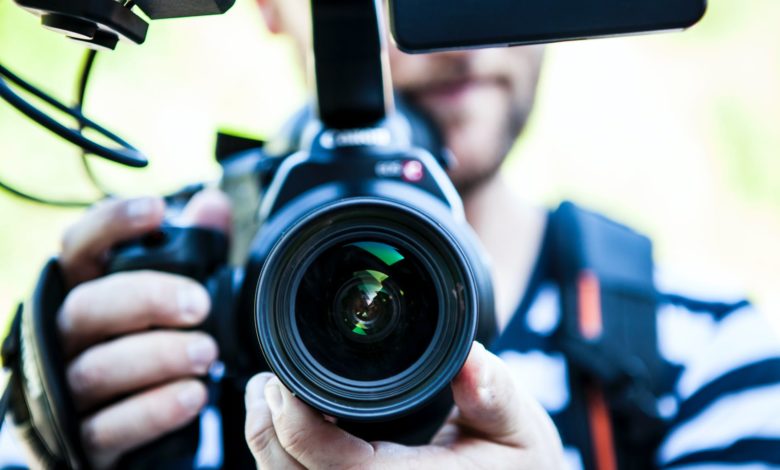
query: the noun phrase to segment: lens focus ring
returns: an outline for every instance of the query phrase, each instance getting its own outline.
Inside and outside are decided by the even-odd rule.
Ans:
[[[413,210],[385,201],[374,201],[370,203],[350,201],[338,203],[295,224],[276,245],[266,261],[257,290],[257,325],[259,338],[268,363],[284,383],[307,403],[332,416],[357,420],[383,419],[408,412],[420,406],[446,388],[465,360],[475,334],[477,312],[473,274],[453,238],[439,226]]]

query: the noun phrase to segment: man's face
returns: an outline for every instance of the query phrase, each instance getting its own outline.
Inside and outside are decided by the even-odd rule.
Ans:
[[[461,192],[468,191],[495,173],[527,120],[532,107],[543,54],[541,46],[476,50],[417,55],[409,55],[398,50],[389,39],[391,70],[395,88],[430,115],[441,130],[446,144],[455,155],[457,165],[449,171],[450,177]],[[289,33],[295,40],[303,57],[309,42],[309,0],[259,0],[266,11],[266,18],[272,30]]]

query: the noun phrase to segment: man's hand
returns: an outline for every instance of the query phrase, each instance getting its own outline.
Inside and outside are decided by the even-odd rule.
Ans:
[[[429,446],[409,447],[386,442],[366,442],[342,430],[292,395],[272,374],[264,373],[257,375],[248,383],[246,393],[247,417],[245,431],[246,439],[259,467],[263,469],[288,468],[418,468],[463,469],[483,468],[493,470],[506,468],[519,469],[561,469],[565,467],[560,439],[551,419],[536,401],[515,384],[508,370],[501,360],[484,349],[476,342],[465,365],[451,385],[457,409]]]
[[[218,353],[216,342],[205,333],[179,330],[196,326],[204,320],[210,310],[210,300],[204,288],[193,280],[165,273],[146,271],[119,273],[101,278],[108,250],[118,242],[139,236],[159,226],[165,209],[162,199],[143,198],[132,200],[115,200],[98,204],[66,233],[59,259],[67,282],[72,289],[59,312],[58,325],[68,359],[67,378],[77,409],[82,415],[82,436],[86,451],[94,466],[102,468],[112,465],[124,453],[151,441],[192,421],[207,401],[206,388],[196,377],[205,375]],[[195,196],[182,215],[182,223],[228,230],[231,209],[225,196],[215,191],[206,191]]]

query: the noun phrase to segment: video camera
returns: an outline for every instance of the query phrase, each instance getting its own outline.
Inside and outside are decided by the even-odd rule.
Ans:
[[[449,413],[452,403],[448,385],[462,366],[475,339],[488,344],[496,330],[489,270],[478,242],[466,222],[460,198],[445,172],[449,158],[434,126],[392,93],[381,0],[311,0],[316,103],[296,114],[273,144],[220,155],[222,187],[247,216],[235,222],[250,242],[243,256],[230,256],[226,236],[208,229],[177,227],[172,218],[157,231],[115,247],[107,264],[107,272],[152,268],[189,276],[207,285],[214,306],[203,328],[217,339],[225,368],[215,382],[224,414],[244,415],[235,401],[251,374],[270,368],[295,395],[358,436],[417,445],[428,441]],[[552,0],[542,4],[509,0],[390,0],[390,26],[398,46],[413,53],[460,48],[524,44],[687,27],[704,15],[703,0],[582,1]],[[30,307],[19,314],[2,354],[14,371],[12,415],[52,463],[81,469],[88,465],[78,440],[78,416],[69,399],[54,321],[65,294],[55,261],[47,267]],[[139,44],[146,38],[148,23],[132,11],[135,6],[151,19],[224,13],[234,1],[104,0],[14,0],[41,17],[42,25],[97,49],[114,49],[121,38]],[[79,121],[79,129],[69,129],[24,101],[0,78],[0,95],[27,115],[89,153],[133,166],[143,166],[147,159],[133,147],[71,107],[58,104]],[[164,467],[167,461],[194,455],[198,424],[127,456],[124,465]],[[52,104],[59,103],[0,66],[0,76]],[[83,128],[93,128],[120,145],[112,149],[85,137]],[[171,206],[181,207],[199,186],[168,197]],[[223,430],[225,447],[237,439],[234,428]]]

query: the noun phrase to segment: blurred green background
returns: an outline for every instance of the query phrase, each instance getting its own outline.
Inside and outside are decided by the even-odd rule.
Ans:
[[[776,324],[780,325],[780,106],[780,3],[775,0],[711,0],[706,18],[688,32],[579,42],[549,46],[537,109],[504,170],[523,199],[551,206],[563,199],[573,199],[629,223],[654,237],[659,264],[670,284],[727,296],[747,292]],[[292,44],[268,35],[252,1],[241,1],[223,17],[154,22],[143,47],[121,44],[116,52],[99,56],[88,96],[87,113],[141,148],[153,159],[146,170],[134,170],[96,161],[95,169],[106,186],[123,195],[169,192],[187,183],[218,178],[218,169],[211,156],[217,127],[260,137],[271,135],[306,98],[306,87],[292,60]],[[0,180],[52,197],[89,198],[94,196],[74,150],[17,113],[0,102]],[[80,211],[40,207],[0,193],[0,314],[5,315],[28,292],[45,258],[57,252],[62,230],[79,216]],[[74,96],[75,77],[84,52],[80,46],[39,27],[36,18],[20,10],[9,0],[0,0],[0,62],[64,99]]]

